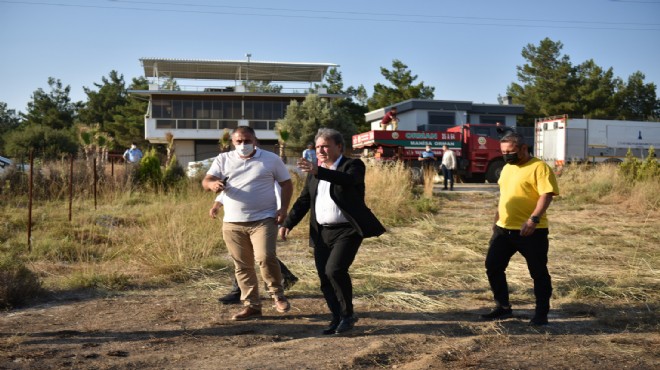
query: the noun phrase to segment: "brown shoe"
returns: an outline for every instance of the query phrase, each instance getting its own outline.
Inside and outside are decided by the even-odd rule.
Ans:
[[[277,311],[281,313],[284,313],[289,311],[290,309],[290,305],[286,297],[280,297],[274,299],[274,306]]]
[[[233,316],[232,315],[232,320],[238,321],[249,320],[247,319],[257,318],[262,316],[262,312],[260,308],[256,308],[248,306],[245,307],[245,308],[238,313]]]

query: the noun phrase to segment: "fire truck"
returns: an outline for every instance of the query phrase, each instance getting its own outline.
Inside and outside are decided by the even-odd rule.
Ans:
[[[451,150],[455,151],[458,159],[458,175],[466,181],[495,183],[498,179],[504,164],[500,149],[499,138],[502,134],[495,125],[468,123],[452,127],[444,131],[396,131],[374,130],[352,136],[352,146],[354,150],[361,150],[360,154],[364,157],[385,161],[399,160],[403,161],[411,167],[420,167],[418,159],[429,144],[438,160],[442,157],[442,146],[446,145]]]

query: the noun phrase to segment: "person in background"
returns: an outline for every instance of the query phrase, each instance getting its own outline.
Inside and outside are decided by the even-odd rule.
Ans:
[[[454,183],[454,172],[457,167],[457,161],[456,156],[454,151],[448,149],[448,145],[442,145],[443,153],[441,167],[443,173],[444,181],[444,186],[443,190],[447,190],[448,180],[450,185],[449,191],[453,191]]]
[[[378,236],[384,233],[385,229],[365,203],[365,164],[359,159],[351,159],[343,156],[344,142],[341,133],[333,129],[321,128],[315,138],[317,156],[321,164],[300,159],[297,164],[298,168],[307,175],[303,189],[279,231],[281,238],[285,240],[290,231],[310,212],[310,241],[314,247],[315,264],[320,281],[320,287],[332,316],[329,326],[321,333],[325,335],[339,334],[352,330],[358,319],[354,314],[352,282],[348,271],[355,258],[363,239]]]
[[[232,290],[228,293],[217,300],[223,304],[229,304],[240,303],[241,291],[237,281],[233,274],[231,278],[232,284]],[[278,257],[278,261],[283,278],[282,286],[285,291],[294,286],[299,280],[286,266]],[[218,194],[213,205],[209,211],[209,216],[213,219],[215,219],[223,205],[222,200],[224,193],[224,192]],[[280,203],[281,189],[279,184],[275,183],[275,189],[278,200],[278,207]]]
[[[398,126],[397,107],[393,107],[390,111],[385,114],[380,123],[381,127],[382,130],[386,130],[388,126],[391,122],[393,126],[393,130],[397,130]]]
[[[123,155],[123,159],[124,158],[126,162],[134,164],[139,163],[143,156],[143,154],[139,148],[137,148],[136,144],[132,143],[130,148],[125,151]]]
[[[236,150],[219,154],[213,162],[202,183],[203,189],[217,193],[224,192],[222,200],[225,209],[222,228],[223,238],[235,264],[235,275],[239,285],[244,308],[232,317],[233,320],[245,320],[262,316],[261,302],[258,289],[258,281],[254,265],[255,261],[259,264],[262,277],[274,302],[275,309],[281,313],[289,311],[290,305],[283,293],[282,275],[276,254],[277,225],[284,221],[293,191],[293,187],[288,170],[280,158],[273,153],[256,148],[258,142],[254,130],[247,126],[238,126],[231,134],[232,143]],[[278,208],[274,184],[278,182],[282,190],[280,207]]]
[[[418,161],[421,161],[424,169],[426,169],[433,168],[433,164],[437,159],[434,154],[430,145],[426,145],[425,149],[418,158]]]
[[[504,319],[512,316],[512,310],[509,300],[509,294],[505,271],[512,256],[518,251],[525,258],[529,272],[534,282],[534,293],[536,300],[535,313],[529,325],[547,325],[552,291],[551,279],[547,266],[549,244],[548,235],[548,223],[546,212],[554,196],[560,194],[553,170],[544,162],[530,155],[522,135],[511,131],[500,140],[501,151],[506,163],[499,179],[500,198],[485,263],[487,277],[497,305],[491,312],[480,316],[484,319]]]
[[[306,148],[302,153],[302,158],[303,158],[310,162],[315,163],[317,162],[316,152],[313,143],[309,143]]]

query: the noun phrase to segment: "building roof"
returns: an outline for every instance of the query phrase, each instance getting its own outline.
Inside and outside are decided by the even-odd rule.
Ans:
[[[153,58],[140,58],[146,77],[157,77],[191,79],[226,80],[247,80],[289,82],[321,82],[328,69],[339,65],[328,63],[299,63],[256,61],[206,60],[171,59]]]
[[[524,105],[492,104],[480,104],[469,101],[430,100],[422,99],[410,99],[392,105],[365,113],[365,119],[369,122],[380,119],[385,115],[386,111],[393,107],[397,107],[397,113],[400,114],[407,111],[414,110],[443,111],[465,111],[469,113],[488,114],[499,114],[520,115],[524,114]]]

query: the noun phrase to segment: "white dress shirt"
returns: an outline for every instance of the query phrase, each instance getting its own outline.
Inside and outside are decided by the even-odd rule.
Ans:
[[[316,222],[322,225],[330,225],[334,224],[347,223],[348,219],[343,214],[337,205],[330,196],[330,182],[321,179],[318,184],[315,206]],[[332,170],[336,170],[341,159],[342,159],[343,155],[340,156],[329,169]],[[323,163],[323,167],[327,168]]]

